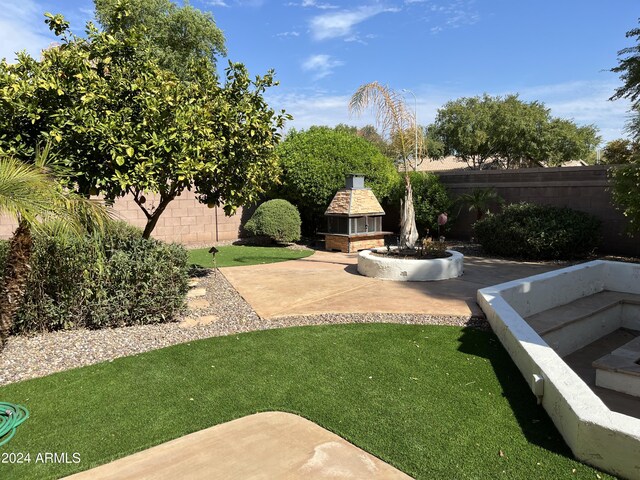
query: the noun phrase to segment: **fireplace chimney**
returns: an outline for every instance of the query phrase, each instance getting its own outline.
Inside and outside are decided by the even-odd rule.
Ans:
[[[363,174],[348,174],[346,177],[346,183],[345,181],[346,188],[354,190],[359,189],[365,189],[364,181],[365,177]]]

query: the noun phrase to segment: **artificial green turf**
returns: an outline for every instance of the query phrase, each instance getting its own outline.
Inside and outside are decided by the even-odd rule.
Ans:
[[[0,388],[0,400],[25,404],[32,414],[2,451],[30,452],[33,459],[38,452],[79,452],[81,464],[0,464],[1,479],[54,478],[92,467],[189,433],[256,412],[278,410],[297,413],[321,425],[418,479],[506,478],[517,479],[596,478],[597,471],[572,459],[570,452],[494,335],[476,330],[449,327],[382,324],[361,324],[278,329],[202,340],[61,373]]]
[[[226,267],[272,263],[303,258],[311,255],[313,250],[295,250],[281,247],[235,246],[231,245],[218,247],[219,251],[216,255],[216,263],[218,267]],[[204,268],[213,268],[213,256],[208,252],[209,248],[189,250],[189,263]]]

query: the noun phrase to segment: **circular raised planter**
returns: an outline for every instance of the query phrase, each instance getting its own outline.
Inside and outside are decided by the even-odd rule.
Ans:
[[[460,277],[463,273],[463,254],[453,250],[446,250],[451,255],[445,258],[427,259],[404,259],[378,255],[374,255],[375,250],[366,250],[359,253],[358,258],[358,271],[361,275],[376,278],[399,281],[434,281]],[[386,250],[379,249],[381,254]]]

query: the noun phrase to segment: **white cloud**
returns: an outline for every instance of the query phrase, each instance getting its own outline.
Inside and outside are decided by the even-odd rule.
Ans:
[[[472,25],[480,21],[480,16],[474,5],[475,0],[403,0],[407,9],[421,9],[427,13],[424,16],[424,21],[434,24],[429,30],[432,34],[436,34],[446,29],[454,29],[466,25]]]
[[[527,101],[541,100],[550,109],[553,116],[572,119],[579,125],[595,124],[599,129],[604,143],[613,139],[625,136],[624,129],[629,103],[622,100],[612,102],[608,100],[617,84],[610,81],[584,81],[527,87],[519,89],[521,99]],[[330,93],[314,90],[271,96],[268,101],[276,108],[283,108],[295,118],[286,126],[302,129],[315,125],[326,125],[333,126],[339,123],[361,126],[368,124],[375,124],[375,119],[370,111],[359,117],[351,117],[347,111],[351,93]],[[473,91],[427,85],[413,87],[417,100],[418,121],[422,125],[426,125],[434,121],[438,109],[448,101],[463,97],[481,95],[482,91]],[[504,91],[487,92],[492,95],[505,95],[509,93],[518,93],[517,88]],[[413,111],[414,107],[414,98],[408,93],[407,100],[408,107]]]
[[[44,22],[45,7],[32,0],[23,0],[18,3],[10,0],[0,0],[0,58],[6,58],[11,62],[15,57],[16,52],[25,50],[34,57],[39,58],[40,51],[48,46],[54,39]]]
[[[524,88],[520,90],[520,97],[526,101],[540,100],[550,109],[553,116],[572,119],[579,125],[595,124],[600,130],[600,134],[605,142],[621,137],[625,137],[624,128],[630,106],[629,102],[625,100],[608,101],[619,83],[612,81],[601,80],[603,81],[578,81]]]
[[[321,79],[331,74],[335,68],[345,64],[342,61],[334,59],[329,55],[323,54],[309,56],[301,65],[303,71],[314,73],[313,74],[314,79]]]
[[[343,10],[319,15],[311,19],[310,25],[312,37],[316,40],[322,40],[341,37],[353,38],[353,28],[358,24],[372,17],[384,12],[394,12],[398,9],[384,8],[380,6],[365,6],[352,10]]]
[[[301,34],[299,32],[295,31],[288,31],[286,32],[282,32],[275,35],[278,37],[297,37]]]
[[[269,103],[277,109],[283,108],[294,117],[293,121],[287,124],[287,128],[306,129],[313,125],[326,125],[333,126],[339,123],[355,124],[353,119],[349,116],[348,109],[349,95],[334,95],[317,92],[311,92],[309,93],[293,93],[270,96]],[[363,124],[372,123],[372,121],[363,123]]]
[[[238,6],[240,7],[259,8],[263,6],[265,2],[265,0],[233,0],[233,4]],[[226,0],[210,0],[215,2],[219,1],[223,1],[224,2]],[[223,6],[229,6],[231,5],[227,4]]]
[[[211,6],[214,7],[229,7],[229,5],[223,0],[208,0],[206,3]]]
[[[315,0],[303,0],[301,4],[299,4],[303,7],[312,7],[320,9],[334,9],[339,8],[336,6],[331,4],[325,3],[319,3]]]
[[[327,3],[320,3],[316,0],[303,0],[300,2],[290,2],[285,5],[287,6],[309,8],[316,8],[322,10],[335,9],[339,8],[338,6],[333,4]]]

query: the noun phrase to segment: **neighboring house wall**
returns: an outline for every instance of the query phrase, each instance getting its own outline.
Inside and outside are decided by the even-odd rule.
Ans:
[[[450,172],[435,172],[447,188],[452,198],[479,188],[493,187],[507,203],[529,202],[539,204],[570,208],[593,214],[602,221],[603,240],[600,248],[601,252],[615,254],[640,256],[640,236],[631,237],[624,233],[629,221],[613,206],[607,174],[608,167],[600,165],[585,167],[536,168],[527,169]],[[451,238],[468,238],[473,235],[472,224],[475,220],[475,213],[468,212],[468,207],[463,207],[458,218],[454,221],[448,234]],[[450,213],[457,213],[457,209]]]
[[[151,237],[168,242],[178,242],[186,245],[203,244],[238,240],[242,216],[242,209],[238,209],[237,213],[230,217],[226,217],[222,208],[209,208],[204,204],[199,203],[194,193],[187,191],[171,202],[160,217]],[[145,227],[146,219],[143,212],[135,203],[131,195],[116,200],[113,209],[117,217],[141,228]],[[0,217],[0,238],[5,239],[9,238],[16,227],[16,223],[7,217]],[[154,195],[149,195],[145,206],[152,206],[156,200]]]

